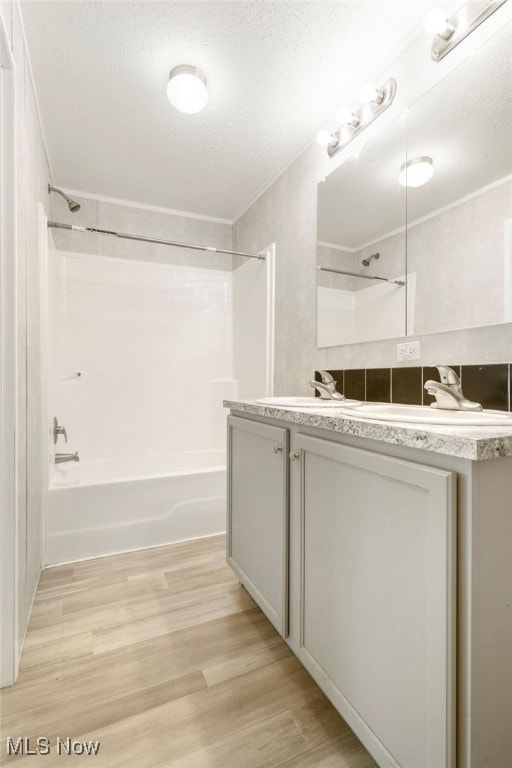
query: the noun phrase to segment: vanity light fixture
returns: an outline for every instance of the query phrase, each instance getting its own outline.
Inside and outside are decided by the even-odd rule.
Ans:
[[[396,94],[397,86],[396,80],[390,78],[378,89],[368,85],[363,87],[360,94],[368,99],[354,112],[345,108],[338,110],[336,117],[340,126],[333,134],[323,128],[317,135],[317,141],[320,145],[327,146],[328,153],[331,158],[346,146],[392,104]]]
[[[353,128],[357,127],[359,121],[351,110],[347,108],[342,108],[337,111],[336,116],[337,123],[341,126],[346,125]]]
[[[407,187],[418,187],[427,183],[432,177],[434,173],[433,161],[431,157],[424,156],[412,158],[412,159],[402,164],[399,176],[399,181],[402,186]]]
[[[329,131],[325,129],[322,129],[317,132],[316,139],[317,143],[322,146],[327,146],[332,142],[333,138]]]
[[[180,65],[173,68],[169,75],[169,81],[167,87],[167,96],[172,105],[178,110],[187,114],[194,114],[199,112],[206,106],[208,99],[207,81],[205,76],[202,71],[195,67],[190,65]]]
[[[358,96],[361,102],[373,102],[377,104],[381,104],[384,97],[383,91],[376,88],[370,83],[366,83],[361,86],[358,93]]]
[[[460,8],[448,19],[441,8],[434,8],[425,16],[424,27],[427,32],[435,35],[432,45],[431,55],[433,60],[437,62],[441,61],[444,57],[502,5],[507,1],[505,0],[471,0]]]
[[[433,8],[427,15],[424,20],[424,28],[428,33],[436,35],[446,40],[450,38],[454,32],[455,28],[452,21],[447,18],[445,12],[440,8]]]

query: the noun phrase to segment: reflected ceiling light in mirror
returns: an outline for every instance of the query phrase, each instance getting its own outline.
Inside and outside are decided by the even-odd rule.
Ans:
[[[432,158],[425,156],[413,158],[401,165],[399,177],[400,184],[405,187],[419,187],[427,183],[432,177],[434,173],[433,161]]]
[[[425,16],[424,27],[427,32],[435,35],[432,45],[431,54],[433,60],[438,62],[463,40],[484,21],[498,9],[507,0],[470,0],[466,4],[453,13],[450,18],[446,18],[445,12],[440,8],[434,8]]]
[[[172,105],[178,110],[187,114],[194,114],[199,112],[206,106],[208,99],[207,81],[205,76],[198,68],[188,65],[180,65],[173,68],[169,75],[169,81],[167,87],[167,96]]]

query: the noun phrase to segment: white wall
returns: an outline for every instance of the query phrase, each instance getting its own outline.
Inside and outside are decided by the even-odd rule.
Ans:
[[[81,461],[116,461],[122,459],[156,457],[190,451],[222,450],[226,441],[222,405],[223,385],[231,395],[233,374],[232,347],[232,272],[106,257],[53,251],[49,253],[50,301],[48,387],[50,420],[55,416],[67,429],[68,445],[60,437],[56,451],[78,451]]]
[[[325,368],[325,351],[316,349],[316,184],[326,160],[315,144],[301,156],[249,209],[234,225],[234,243],[236,250],[258,252],[271,242],[276,243],[275,338],[275,394],[310,394],[308,383],[311,378],[311,369],[315,367]]]
[[[512,181],[507,180],[481,192],[441,213],[411,227],[407,234],[407,249],[408,269],[417,271],[416,329],[418,333],[499,323],[505,319],[505,291],[510,291],[510,285],[505,285],[505,272],[512,255],[506,248],[504,221],[512,216]],[[430,311],[434,302],[436,309],[435,315]],[[457,301],[453,300],[456,285]]]
[[[15,138],[16,144],[16,251],[17,273],[17,469],[18,587],[18,642],[21,649],[30,609],[40,573],[41,557],[42,476],[40,469],[42,460],[41,447],[41,426],[42,406],[40,394],[41,360],[41,345],[39,315],[41,297],[39,278],[40,259],[38,217],[38,203],[48,203],[46,188],[50,174],[25,45],[18,5],[8,0],[0,3],[0,10],[5,24],[15,64],[15,90],[16,112]]]
[[[503,222],[512,215],[512,180],[506,178],[473,194],[428,217],[409,224],[407,230],[388,235],[352,254],[319,246],[319,259],[322,263],[330,258],[330,265],[354,271],[364,272],[361,261],[377,251],[381,254],[379,260],[372,260],[368,273],[395,279],[404,270],[407,250],[407,270],[417,274],[416,312],[411,318],[416,332],[420,334],[499,323],[505,319],[505,291],[510,291],[510,285],[505,285],[505,270],[512,257],[507,248]],[[345,289],[344,278],[333,274],[332,286]],[[351,290],[362,290],[366,281],[356,280]],[[414,217],[414,207],[409,205],[409,216]],[[457,286],[457,302],[454,301],[454,286]]]
[[[307,394],[312,368],[384,367],[396,364],[396,339],[318,349],[316,343],[316,208],[317,184],[359,146],[357,140],[330,162],[325,148],[312,143],[300,156],[251,206],[234,224],[235,246],[241,250],[257,250],[272,241],[276,241],[276,394]],[[361,135],[359,142],[364,142],[375,132],[379,132],[411,103],[448,73],[504,24],[509,22],[509,10],[506,4],[437,65],[430,56],[431,36],[424,33],[410,43],[398,57],[375,75],[375,82],[382,82],[390,75],[398,80],[398,94],[394,106]],[[512,324],[505,324],[443,333],[431,333],[422,336],[422,363],[426,365],[449,359],[463,363],[496,362],[507,359],[512,345]],[[354,73],[354,101],[357,105],[357,89],[360,83]],[[448,13],[461,3],[453,2],[445,6]]]

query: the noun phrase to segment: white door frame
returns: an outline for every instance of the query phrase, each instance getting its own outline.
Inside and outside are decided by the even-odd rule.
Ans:
[[[512,218],[505,219],[504,226],[504,284],[505,288],[504,293],[504,322],[512,322]]]
[[[15,127],[14,64],[3,20],[0,15],[0,290],[1,312],[0,349],[1,368],[0,383],[0,488],[0,546],[1,566],[0,573],[1,645],[0,668],[1,672],[0,686],[13,685],[18,672],[17,561],[17,477],[16,466],[17,444],[16,422],[17,406],[17,374],[16,297],[17,293],[16,270],[15,213]]]
[[[51,430],[48,418],[47,349],[48,327],[48,218],[43,204],[39,202],[38,211],[39,236],[38,240],[39,254],[39,274],[40,308],[39,328],[41,356],[40,361],[41,428],[40,432],[41,448],[41,483],[40,492],[41,514],[40,545],[40,567],[44,568],[46,561],[46,505],[48,489],[49,473],[50,440]]]
[[[275,242],[261,251],[265,254],[266,260],[267,296],[267,326],[266,330],[267,340],[267,353],[266,376],[267,381],[266,392],[266,396],[272,396],[274,393],[274,365],[275,343],[275,256],[276,248]]]

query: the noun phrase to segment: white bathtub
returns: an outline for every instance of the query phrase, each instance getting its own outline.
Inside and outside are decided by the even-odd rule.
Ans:
[[[170,455],[163,457],[149,457],[119,461],[97,461],[59,464],[52,470],[46,505],[46,565],[73,561],[160,545],[225,532],[225,489],[226,485],[225,456],[224,451],[202,451]]]

